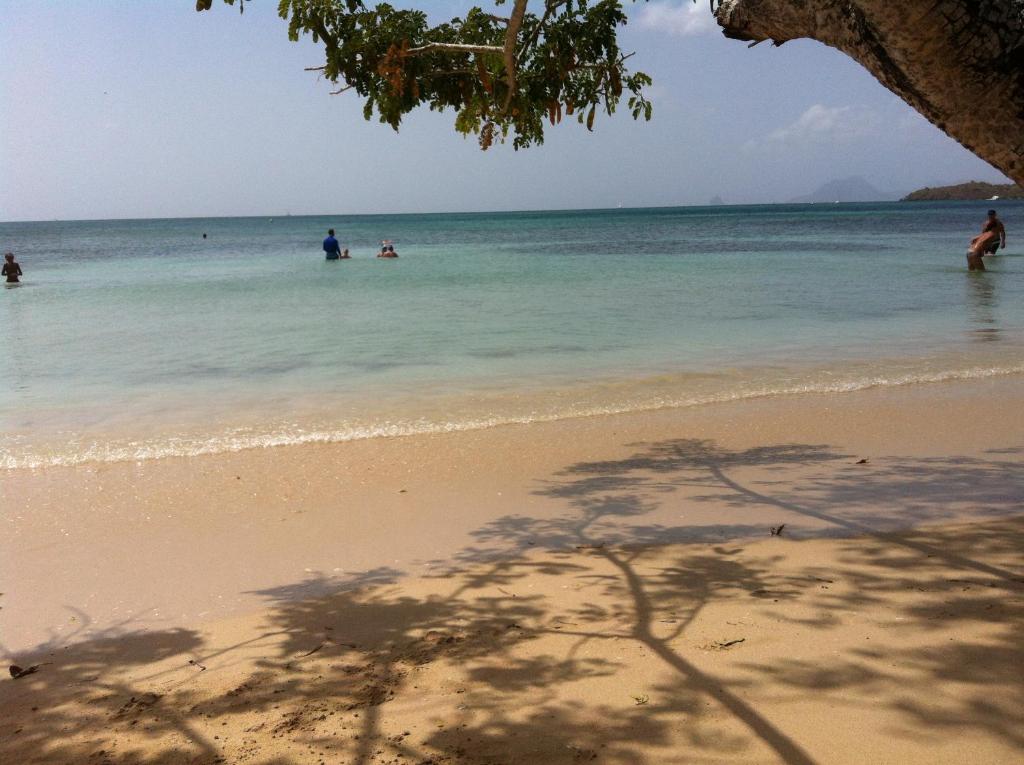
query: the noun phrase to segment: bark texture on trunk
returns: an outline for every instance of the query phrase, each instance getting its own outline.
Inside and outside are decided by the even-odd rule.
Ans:
[[[1018,183],[1024,184],[1024,0],[721,0],[715,14],[727,37],[749,41],[771,40],[778,44],[797,38],[811,38],[842,51],[865,67],[882,83],[937,126]]]

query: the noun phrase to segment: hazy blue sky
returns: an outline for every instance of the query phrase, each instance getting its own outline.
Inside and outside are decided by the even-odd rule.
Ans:
[[[499,145],[485,153],[452,130],[453,114],[412,114],[399,133],[362,119],[356,95],[328,96],[329,85],[302,68],[323,61],[312,42],[290,43],[275,0],[251,0],[244,15],[220,3],[203,15],[195,12],[193,0],[30,3],[0,0],[0,93],[0,220],[218,215],[400,212],[703,204],[717,194],[729,202],[785,201],[832,179],[861,174],[878,188],[905,191],[921,186],[975,179],[1001,181],[1003,176],[939,132],[842,54],[809,41],[753,48],[721,38],[704,0],[637,3],[623,37],[624,48],[639,51],[632,63],[654,77],[655,116],[651,123],[634,123],[626,114],[598,121],[593,135],[572,121],[549,131],[545,146],[520,152]],[[456,14],[472,3],[453,0],[413,3],[442,17]]]

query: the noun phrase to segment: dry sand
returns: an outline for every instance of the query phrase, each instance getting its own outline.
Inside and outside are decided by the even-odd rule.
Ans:
[[[0,681],[0,762],[7,763],[663,763],[1016,763],[1024,760],[1024,433],[1019,379],[776,399],[443,435],[256,451],[212,457],[7,473],[2,479],[4,538],[0,545],[0,652],[34,674]]]

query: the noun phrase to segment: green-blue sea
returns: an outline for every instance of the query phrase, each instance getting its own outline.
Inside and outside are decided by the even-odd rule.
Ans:
[[[21,286],[0,291],[3,350],[0,360],[0,468],[15,469],[98,460],[139,460],[308,442],[380,437],[666,407],[698,406],[742,398],[913,384],[1024,373],[1024,241],[1024,203],[999,202],[1010,243],[982,274],[966,272],[964,253],[990,202],[750,206],[437,215],[273,217],[1,223],[0,249],[14,251],[26,275]],[[328,263],[320,246],[330,226],[353,259]],[[374,256],[382,239],[392,240],[400,258],[386,261]]]

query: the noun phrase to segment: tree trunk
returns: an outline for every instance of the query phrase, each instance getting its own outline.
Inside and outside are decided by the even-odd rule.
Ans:
[[[842,51],[866,67],[878,80],[951,137],[1019,183],[1024,185],[1024,0],[721,0],[715,14],[727,37],[749,41],[771,40],[778,44],[797,38],[811,38]]]

